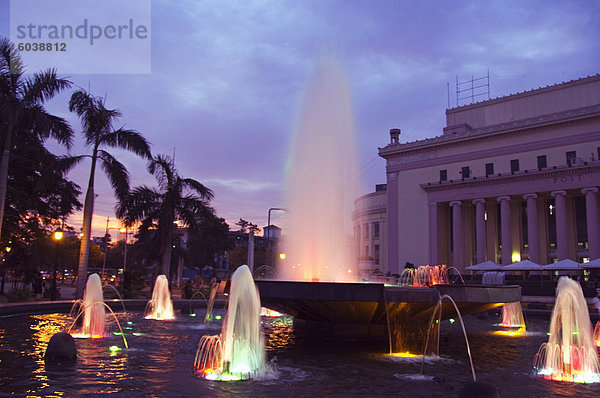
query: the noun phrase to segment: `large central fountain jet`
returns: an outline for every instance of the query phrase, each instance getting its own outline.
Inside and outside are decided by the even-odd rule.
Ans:
[[[300,117],[297,124],[288,166],[286,206],[288,211],[283,248],[286,256],[279,268],[279,277],[286,280],[307,281],[357,281],[356,260],[352,254],[352,238],[351,213],[354,199],[360,188],[353,116],[350,92],[346,77],[340,64],[331,53],[323,53],[319,58],[305,95]]]

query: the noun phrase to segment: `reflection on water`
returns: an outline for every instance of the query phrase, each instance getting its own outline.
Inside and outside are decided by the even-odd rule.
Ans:
[[[48,341],[53,334],[69,327],[69,316],[60,314],[21,316],[0,318],[0,397],[11,396],[68,397],[86,395],[102,396],[113,394],[120,396],[188,396],[211,397],[248,396],[409,396],[414,397],[455,396],[464,383],[470,380],[469,363],[459,325],[447,323],[442,328],[439,357],[426,358],[421,376],[422,359],[386,355],[386,344],[371,346],[350,342],[317,341],[294,333],[292,318],[286,317],[263,318],[268,365],[274,370],[272,378],[234,383],[212,382],[191,376],[196,347],[201,336],[215,333],[214,328],[200,327],[203,318],[178,316],[174,322],[157,322],[143,319],[141,315],[119,313],[119,322],[132,329],[124,330],[131,348],[112,352],[109,347],[122,345],[122,337],[113,335],[104,339],[77,339],[78,361],[72,368],[45,368],[43,357]],[[510,336],[496,334],[495,318],[481,319],[468,316],[465,320],[478,379],[495,385],[502,396],[561,396],[578,398],[600,396],[600,385],[574,385],[544,380],[533,375],[533,358],[540,344],[547,339],[548,321],[530,320],[527,334]]]

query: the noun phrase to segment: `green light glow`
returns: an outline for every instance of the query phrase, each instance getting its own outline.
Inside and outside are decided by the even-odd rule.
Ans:
[[[121,350],[121,348],[117,346],[113,345],[114,346],[110,346],[109,349],[112,352],[116,352]]]
[[[125,329],[130,330],[134,328],[130,327],[125,327],[122,329]]]
[[[194,313],[188,315],[191,317],[195,317],[197,315]]]
[[[128,325],[132,325],[134,323],[132,321],[128,321],[127,323]]]
[[[113,332],[113,335],[119,336],[126,335],[123,333],[117,332]]]
[[[450,323],[454,323],[456,321],[452,318],[449,319]]]
[[[215,319],[220,320],[222,318],[221,315],[217,315],[216,314]]]
[[[147,334],[143,333],[139,333],[133,332],[135,333],[131,333],[135,336],[143,336]]]

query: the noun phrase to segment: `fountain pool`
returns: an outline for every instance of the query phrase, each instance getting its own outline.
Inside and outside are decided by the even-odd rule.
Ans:
[[[130,350],[111,351],[109,347],[121,344],[120,336],[114,336],[103,339],[77,339],[78,361],[73,368],[45,369],[43,354],[51,335],[68,327],[71,318],[65,314],[27,315],[0,318],[0,396],[16,395],[45,396],[54,394],[67,396],[96,395],[181,397],[193,395],[200,397],[257,396],[281,396],[283,390],[288,396],[352,396],[411,397],[456,396],[462,385],[472,379],[462,331],[458,322],[445,322],[441,329],[440,348],[441,359],[426,359],[423,373],[420,377],[421,358],[400,358],[387,355],[387,344],[350,344],[312,341],[295,334],[290,317],[262,317],[262,323],[265,334],[266,360],[275,370],[269,378],[227,383],[205,380],[191,375],[198,342],[201,336],[218,333],[221,324],[217,322],[210,328],[203,326],[202,317],[177,316],[172,322],[158,322],[144,319],[142,313],[116,313],[127,334]],[[495,336],[497,317],[491,316],[484,320],[468,315],[465,320],[478,380],[496,385],[501,396],[535,396],[594,397],[600,395],[600,384],[578,384],[549,381],[532,374],[532,360],[540,345],[547,340],[548,320],[528,320],[528,334],[517,337]],[[111,317],[107,317],[107,329],[114,330]],[[224,310],[215,310],[216,314],[224,316]]]

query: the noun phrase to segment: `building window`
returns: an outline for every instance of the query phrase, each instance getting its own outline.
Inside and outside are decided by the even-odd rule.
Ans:
[[[569,151],[567,152],[566,153],[566,161],[569,166],[574,164],[576,159],[576,151]]]
[[[470,176],[470,170],[468,166],[466,167],[462,167],[461,172],[462,178],[469,178]]]
[[[374,238],[379,238],[380,228],[379,222],[375,222],[374,224],[373,222],[373,234]]]
[[[364,224],[364,232],[363,234],[364,238],[368,238],[368,224]]]
[[[512,172],[516,172],[520,170],[519,165],[519,161],[518,159],[514,159],[510,161],[511,171]]]
[[[492,163],[486,163],[485,166],[485,170],[486,176],[489,176],[494,174],[494,164]]]
[[[375,264],[379,265],[380,259],[380,246],[378,245],[374,245],[374,256]]]
[[[447,170],[440,170],[440,181],[447,181]]]
[[[537,163],[538,169],[543,169],[547,167],[547,159],[546,155],[539,155],[541,156],[537,156]]]

